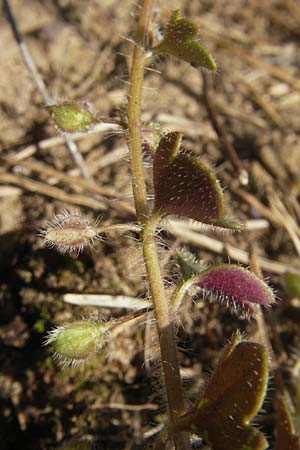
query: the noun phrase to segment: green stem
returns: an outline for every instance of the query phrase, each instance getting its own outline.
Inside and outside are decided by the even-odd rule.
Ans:
[[[142,94],[146,56],[145,43],[147,36],[153,8],[153,0],[143,0],[140,17],[138,23],[130,77],[130,87],[128,103],[128,118],[129,140],[133,186],[133,193],[138,221],[144,226],[141,236],[141,240],[151,296],[153,302],[159,339],[163,372],[169,408],[170,421],[175,421],[177,417],[185,412],[185,404],[182,390],[175,338],[175,332],[170,309],[167,299],[161,273],[157,250],[157,244],[155,238],[155,232],[159,216],[153,216],[149,218],[149,209],[147,201],[147,194],[142,151],[141,116]],[[190,450],[189,439],[187,433],[178,433],[174,438],[176,450]]]
[[[137,225],[130,223],[124,224],[114,224],[98,227],[97,228],[97,232],[98,234],[105,233],[112,231],[130,231],[139,232],[141,231],[141,227],[138,225]]]
[[[195,278],[191,278],[181,283],[177,288],[170,301],[170,304],[173,310],[173,311],[177,311],[181,305],[190,287],[192,286],[193,282],[196,278],[195,276]]]

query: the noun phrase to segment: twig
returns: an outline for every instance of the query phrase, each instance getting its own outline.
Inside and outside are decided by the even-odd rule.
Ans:
[[[253,54],[250,49],[243,48],[242,46],[235,43],[232,38],[228,37],[228,33],[226,33],[226,29],[224,27],[220,27],[217,33],[206,16],[205,18],[199,19],[201,26],[205,29],[205,33],[222,46],[224,50],[229,51],[233,59],[233,53],[246,62],[246,63],[255,67],[259,67],[267,73],[275,78],[285,82],[291,86],[294,90],[299,90],[300,86],[300,80],[279,67],[272,65]]]
[[[300,238],[299,240],[300,233],[300,229],[297,224],[289,213],[280,199],[276,193],[271,192],[268,197],[270,205],[271,210],[281,226],[285,228],[289,235],[299,256],[300,256]]]
[[[92,208],[98,211],[103,211],[107,210],[107,205],[93,197],[77,194],[71,194],[62,189],[57,188],[41,182],[35,181],[27,177],[23,177],[7,173],[0,173],[0,184],[12,184],[20,187],[31,192],[40,194],[44,195],[48,197],[54,198],[64,202],[73,204]]]
[[[16,160],[14,158],[2,157],[1,159],[10,165],[15,166],[22,166],[32,171],[38,172],[40,175],[44,175],[48,178],[51,177],[68,184],[73,188],[76,187],[80,187],[88,191],[96,194],[98,200],[103,200],[107,203],[109,202],[110,207],[120,210],[120,209],[130,213],[134,213],[134,209],[132,205],[118,198],[118,193],[113,189],[109,187],[103,187],[99,186],[93,182],[87,181],[75,176],[60,172],[53,168],[43,163],[38,162],[32,159],[30,161]],[[108,197],[108,199],[101,199],[100,196]]]
[[[287,127],[287,125],[285,121],[280,114],[273,105],[272,105],[264,98],[263,94],[259,92],[253,84],[249,82],[245,79],[241,77],[239,77],[239,81],[243,83],[252,94],[255,102],[265,113],[272,121],[277,127],[283,130]]]
[[[229,140],[227,136],[226,132],[224,128],[218,119],[217,115],[212,102],[209,95],[208,90],[208,86],[207,77],[203,69],[202,73],[203,85],[203,93],[205,105],[207,110],[208,116],[217,135],[221,144],[221,149],[224,153],[231,163],[236,174],[239,180],[242,185],[247,185],[249,181],[249,177],[248,173],[244,167],[235,149]]]
[[[76,305],[93,306],[109,308],[116,308],[137,309],[141,309],[149,307],[152,305],[149,301],[143,299],[121,295],[94,294],[77,294],[67,293],[69,294],[64,294],[63,299],[66,303],[68,303]]]
[[[249,253],[239,249],[229,244],[227,244],[221,241],[190,230],[183,226],[177,224],[175,228],[170,223],[165,223],[164,227],[167,231],[176,236],[181,238],[186,241],[221,255],[225,255],[234,260],[245,264],[249,264]],[[273,261],[263,257],[258,257],[257,259],[262,269],[270,273],[281,274],[285,273],[288,270],[300,274],[299,268],[293,267],[291,265]]]
[[[255,196],[250,193],[237,188],[236,187],[232,185],[231,187],[231,191],[235,194],[237,195],[245,201],[253,208],[257,210],[260,214],[272,223],[276,225],[280,225],[280,223],[269,208],[261,202]]]
[[[169,224],[175,228],[178,225],[195,231],[199,231],[201,232],[207,228],[206,226],[199,222],[194,221],[190,221],[186,219],[169,219],[168,217],[167,221]],[[254,231],[265,230],[269,228],[269,223],[267,220],[263,219],[252,219],[245,221],[243,224],[243,231]]]
[[[155,411],[159,409],[159,405],[155,404],[149,403],[139,405],[129,404],[115,403],[111,402],[113,403],[95,403],[89,407],[92,409],[114,409],[128,411],[134,411],[132,412],[138,411],[138,412],[146,410],[150,410]]]
[[[48,92],[44,82],[40,74],[28,48],[22,37],[17,25],[16,21],[11,8],[9,0],[3,0],[4,7],[7,17],[12,29],[14,37],[20,49],[24,62],[32,76],[34,82],[39,91],[43,98],[46,105],[53,102]],[[77,146],[73,140],[69,136],[64,136],[64,140],[69,151],[75,163],[79,168],[84,178],[88,181],[93,181],[85,162]]]

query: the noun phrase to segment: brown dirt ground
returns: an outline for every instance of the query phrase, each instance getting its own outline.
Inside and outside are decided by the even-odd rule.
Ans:
[[[155,345],[149,336],[149,326],[128,326],[109,344],[109,355],[103,355],[83,368],[60,370],[52,361],[47,350],[42,345],[45,333],[55,325],[95,310],[66,304],[62,300],[63,293],[103,293],[144,297],[146,293],[138,245],[135,240],[117,234],[76,259],[44,248],[35,230],[56,212],[75,204],[92,218],[102,214],[104,223],[134,221],[125,136],[116,134],[91,135],[77,140],[78,146],[97,185],[111,190],[112,195],[99,197],[76,181],[80,175],[61,139],[47,140],[57,136],[38,92],[24,64],[4,14],[0,19],[1,38],[0,123],[1,164],[0,171],[0,340],[1,348],[0,395],[1,399],[0,440],[2,450],[29,450],[53,448],[65,439],[73,436],[95,441],[101,449],[142,449],[147,447],[150,435],[163,418],[164,406],[156,370],[147,362]],[[298,296],[290,295],[283,282],[283,272],[291,268],[300,269],[300,205],[300,146],[300,59],[299,54],[300,6],[296,0],[174,1],[161,1],[155,19],[160,26],[165,25],[170,10],[177,7],[199,22],[204,42],[217,60],[220,69],[217,75],[209,80],[210,95],[217,115],[249,176],[249,185],[240,185],[213,129],[205,108],[199,71],[171,58],[162,58],[154,63],[146,75],[143,114],[145,122],[159,122],[163,130],[178,130],[184,133],[187,148],[213,166],[226,190],[229,213],[243,220],[266,219],[265,228],[236,235],[204,234],[253,255],[252,264],[259,262],[257,256],[282,263],[274,269],[264,261],[260,267],[277,291],[281,301],[264,316],[276,359],[294,403],[296,413],[300,411],[297,371],[292,369],[297,362],[300,334],[300,305]],[[101,116],[114,116],[125,112],[130,46],[124,37],[132,37],[136,2],[109,0],[82,2],[78,0],[13,0],[11,4],[20,28],[52,97],[57,100],[73,99],[92,102],[93,110]],[[179,336],[183,367],[187,378],[187,397],[194,398],[227,339],[238,326],[253,339],[261,338],[255,322],[240,321],[219,304],[190,304],[184,306]],[[200,259],[211,262],[236,260],[225,246],[221,255],[191,241],[188,236],[165,234],[163,256],[167,278],[172,279],[177,272],[170,249],[186,244]],[[271,388],[265,414],[256,419],[273,443],[274,425],[273,401],[275,394]],[[100,309],[103,316],[120,316],[127,311]],[[74,176],[74,180],[65,178],[66,174]]]

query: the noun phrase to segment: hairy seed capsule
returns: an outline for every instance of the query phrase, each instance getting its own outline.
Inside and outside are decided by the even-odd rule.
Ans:
[[[102,323],[90,320],[82,320],[64,325],[56,328],[49,333],[44,345],[52,345],[54,350],[54,358],[63,366],[76,366],[94,357],[104,346],[107,340],[110,323]]]
[[[99,238],[97,230],[97,223],[91,224],[87,218],[83,214],[76,210],[71,209],[55,216],[54,221],[47,224],[47,225],[40,233],[43,238],[46,245],[51,248],[57,248],[58,251],[62,253],[73,252],[79,253],[83,250],[85,246],[92,244],[95,239]]]
[[[54,104],[46,106],[46,108],[55,122],[62,132],[70,133],[83,132],[89,131],[93,126],[99,122],[91,112],[85,107],[77,103],[73,102],[64,102],[59,104]]]

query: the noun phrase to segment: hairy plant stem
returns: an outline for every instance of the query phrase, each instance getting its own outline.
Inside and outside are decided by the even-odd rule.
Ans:
[[[141,116],[142,92],[146,59],[146,43],[154,0],[144,0],[141,7],[141,12],[137,26],[136,39],[133,55],[130,78],[130,87],[128,103],[128,114],[129,146],[131,158],[131,163],[133,190],[137,219],[144,228],[141,234],[141,241],[150,291],[155,313],[159,339],[163,373],[169,409],[170,420],[175,421],[177,417],[185,412],[185,407],[180,376],[175,339],[175,334],[171,311],[166,296],[159,263],[155,233],[159,215],[149,216],[149,209],[147,201],[147,192],[142,151]],[[190,445],[187,433],[178,433],[174,438],[175,450],[190,450]]]

